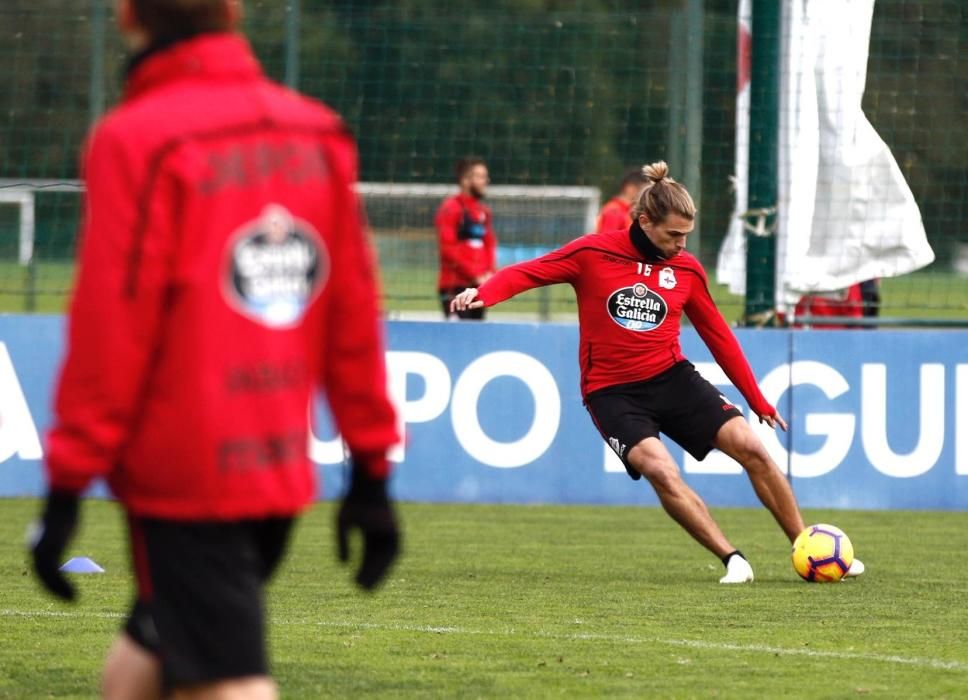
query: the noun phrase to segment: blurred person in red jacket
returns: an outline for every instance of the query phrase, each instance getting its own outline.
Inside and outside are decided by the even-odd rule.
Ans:
[[[851,286],[845,289],[829,292],[818,292],[802,296],[795,307],[793,327],[800,328],[806,327],[820,329],[842,329],[859,327],[872,329],[877,326],[852,323],[851,319],[866,318],[875,318],[879,316],[881,301],[879,279],[871,279]],[[825,318],[831,321],[843,319],[843,323],[825,322]],[[811,319],[804,323],[803,318]]]
[[[58,387],[46,463],[49,494],[32,543],[33,567],[46,589],[69,601],[76,592],[58,567],[77,527],[80,496],[94,480],[104,478],[126,512],[137,588],[135,604],[105,663],[102,692],[110,698],[154,698],[170,692],[179,697],[274,698],[265,649],[264,587],[283,556],[294,519],[316,496],[315,470],[308,458],[308,408],[315,392],[324,389],[337,427],[351,454],[353,470],[337,519],[339,554],[346,561],[348,531],[361,529],[365,550],[355,581],[370,590],[384,577],[398,550],[398,529],[387,492],[388,448],[398,441],[394,409],[387,395],[384,351],[373,260],[353,186],[357,175],[357,147],[340,118],[326,107],[268,80],[236,27],[242,10],[239,0],[119,0],[116,18],[132,52],[122,103],[93,128],[81,160],[86,189],[79,245],[79,269],[70,311],[68,348]]]
[[[468,288],[481,285],[496,271],[496,239],[493,231],[491,210],[483,202],[489,182],[489,175],[485,161],[478,157],[467,157],[457,163],[456,176],[461,192],[443,201],[435,217],[439,245],[440,265],[438,292],[445,318],[456,316],[461,319],[480,320],[484,319],[484,309],[476,309],[457,312],[451,311],[451,302],[456,295]]]
[[[632,223],[631,210],[632,205],[648,181],[641,167],[627,170],[620,183],[619,192],[605,204],[599,214],[595,233],[603,233],[615,230],[627,230]]]
[[[796,305],[794,313],[795,322],[793,326],[799,328],[805,325],[798,320],[804,317],[808,317],[815,320],[807,321],[807,327],[814,327],[820,329],[841,329],[854,327],[849,323],[849,319],[860,318],[864,315],[864,306],[859,283],[845,289],[832,292],[820,292],[802,296]],[[843,319],[843,323],[817,323],[816,319]]]

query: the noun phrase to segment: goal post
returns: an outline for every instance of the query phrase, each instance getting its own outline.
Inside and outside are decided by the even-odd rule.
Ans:
[[[360,182],[356,185],[365,207],[373,239],[379,251],[387,301],[392,306],[398,302],[407,307],[434,306],[438,254],[434,217],[441,203],[459,190],[455,184],[436,183]],[[534,257],[594,230],[601,202],[601,191],[596,187],[540,185],[496,185],[488,188],[486,202],[493,212],[495,233],[498,239],[498,261],[501,266]],[[46,193],[73,193],[79,198],[84,185],[78,180],[20,179],[0,179],[0,204],[11,204],[19,208],[17,262],[27,268],[40,260],[68,263],[73,255],[69,231],[52,242],[48,232],[76,226],[76,222],[66,220],[76,213],[51,207],[44,199]],[[61,275],[66,284],[70,277]],[[49,280],[55,286],[60,282]]]
[[[0,204],[13,204],[19,206],[17,259],[20,265],[27,266],[34,260],[37,222],[36,208],[36,196],[38,192],[71,192],[80,194],[83,188],[82,183],[78,180],[22,179],[0,178]]]
[[[18,234],[17,255],[18,263],[23,266],[31,262],[33,254],[35,219],[35,209],[33,192],[24,190],[0,190],[0,205],[5,204],[17,205],[19,209],[17,230]]]

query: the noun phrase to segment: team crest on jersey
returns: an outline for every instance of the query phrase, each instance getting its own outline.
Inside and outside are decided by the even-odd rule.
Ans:
[[[677,282],[673,268],[669,267],[665,267],[660,270],[659,277],[659,286],[665,289],[675,289]]]
[[[668,310],[665,300],[658,294],[650,289],[643,283],[636,284],[616,290],[609,297],[607,303],[607,309],[610,316],[617,324],[629,330],[641,332],[654,330],[665,320]]]
[[[320,236],[308,222],[295,218],[284,206],[274,204],[266,206],[258,218],[245,224],[230,238],[222,289],[231,306],[250,318],[270,328],[290,327],[300,321],[309,305],[322,289],[329,275],[329,258]]]

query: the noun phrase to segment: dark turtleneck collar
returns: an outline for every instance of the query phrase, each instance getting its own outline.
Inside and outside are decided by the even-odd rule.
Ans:
[[[131,55],[125,67],[125,79],[129,78],[135,69],[150,57],[175,45],[182,42],[193,38],[199,35],[199,33],[186,32],[186,33],[152,40],[147,47]]]
[[[649,238],[637,221],[633,221],[629,230],[629,234],[631,242],[643,257],[647,260],[667,260],[660,250]]]

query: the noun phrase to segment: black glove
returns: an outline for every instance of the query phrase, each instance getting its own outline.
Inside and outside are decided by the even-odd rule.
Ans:
[[[363,536],[364,546],[363,559],[355,578],[358,585],[366,590],[372,590],[382,581],[396,558],[400,548],[400,536],[393,508],[387,493],[387,483],[385,479],[374,478],[366,474],[358,464],[353,467],[350,485],[338,512],[337,523],[338,552],[340,561],[346,563],[349,558],[349,535],[352,528],[359,528]]]
[[[75,588],[59,569],[66,549],[75,532],[78,520],[79,495],[75,493],[64,491],[52,490],[48,495],[44,510],[40,520],[35,525],[30,544],[34,570],[46,589],[55,595],[67,601],[73,601],[76,596]]]

